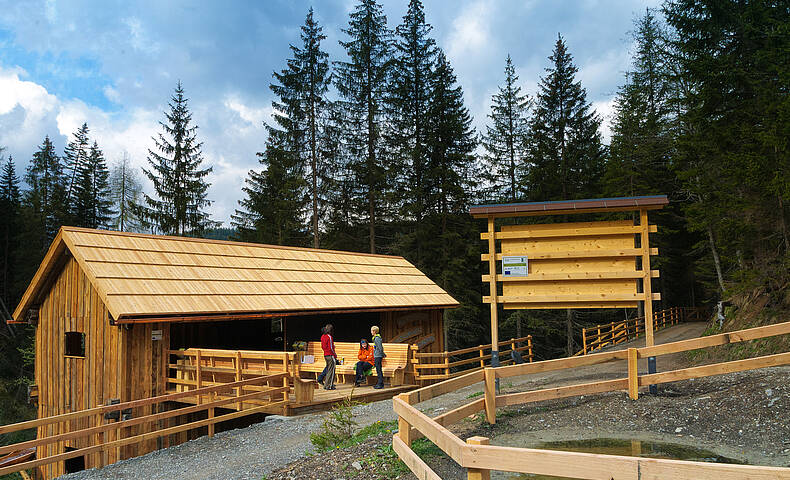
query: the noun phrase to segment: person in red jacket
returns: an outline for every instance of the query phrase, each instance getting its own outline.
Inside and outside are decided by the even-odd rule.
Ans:
[[[333,326],[328,324],[322,329],[323,333],[321,337],[321,344],[326,364],[325,368],[318,378],[318,382],[323,382],[324,389],[329,390],[333,390],[336,388],[334,384],[335,378],[335,368],[337,361],[337,356],[335,350],[333,338]]]
[[[359,386],[364,379],[366,371],[372,368],[374,363],[373,348],[365,339],[361,339],[360,344],[360,348],[358,354],[358,361],[356,364],[356,371],[355,386]]]

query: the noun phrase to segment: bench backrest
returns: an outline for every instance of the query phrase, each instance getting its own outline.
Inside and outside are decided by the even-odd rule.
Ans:
[[[409,360],[409,344],[401,343],[383,343],[384,351],[386,355],[382,363],[382,367],[394,367],[401,366],[406,367]],[[354,365],[357,361],[357,355],[359,351],[359,344],[355,342],[335,342],[335,350],[338,357],[345,359],[347,365]],[[307,346],[306,355],[313,355],[315,358],[315,364],[319,364],[323,369],[323,352],[320,342],[308,342]]]

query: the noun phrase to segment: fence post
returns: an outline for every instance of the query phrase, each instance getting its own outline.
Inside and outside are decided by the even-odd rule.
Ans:
[[[236,381],[239,382],[243,379],[242,360],[242,356],[240,351],[236,351]],[[239,386],[240,387],[236,387],[236,396],[238,397],[242,396],[243,387]],[[237,411],[243,411],[243,403],[238,401],[237,406]]]
[[[533,353],[532,336],[530,335],[528,335],[528,346],[529,358],[529,362],[532,363],[533,361]]]
[[[398,416],[398,436],[410,449],[414,436],[412,433],[411,426],[405,418]],[[406,403],[409,404],[408,395],[404,394],[401,394],[397,396]]]
[[[484,370],[485,380],[484,388],[485,398],[485,404],[486,418],[489,424],[493,425],[496,421],[496,394],[495,389],[496,377],[494,368],[489,367]]]
[[[467,468],[467,480],[490,480],[490,470],[486,470],[473,468]],[[475,436],[467,439],[466,443],[470,445],[489,445],[489,438],[485,437]]]
[[[480,368],[485,368],[485,361],[484,348],[481,347],[479,350],[480,364]]]
[[[629,397],[633,400],[638,400],[638,356],[636,348],[628,348],[628,389]]]

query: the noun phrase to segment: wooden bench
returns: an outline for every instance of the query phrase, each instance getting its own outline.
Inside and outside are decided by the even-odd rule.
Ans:
[[[389,380],[391,386],[399,386],[404,384],[405,374],[409,359],[409,345],[397,343],[384,343],[384,351],[386,355],[382,363],[382,372],[385,378]],[[355,375],[355,367],[358,360],[359,344],[355,342],[335,342],[335,350],[339,359],[344,359],[344,364],[336,366],[336,375],[341,383],[349,383],[354,381]],[[307,372],[311,378],[316,378],[323,370],[325,366],[323,351],[319,342],[308,342],[306,352],[299,352],[301,358],[312,355],[314,359],[314,363],[304,363],[303,360],[299,366],[300,372]],[[376,376],[376,371],[374,367],[371,374],[367,379],[369,384]]]

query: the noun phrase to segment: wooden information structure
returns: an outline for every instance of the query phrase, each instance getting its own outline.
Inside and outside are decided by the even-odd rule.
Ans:
[[[487,218],[488,231],[481,234],[481,240],[487,240],[488,254],[481,254],[481,260],[488,263],[488,274],[481,277],[489,286],[489,295],[483,297],[483,303],[490,303],[492,345],[495,350],[498,342],[498,304],[508,309],[637,308],[640,302],[644,302],[646,345],[653,346],[652,301],[660,299],[660,294],[652,292],[651,279],[660,274],[651,268],[650,256],[659,254],[657,249],[649,247],[649,233],[657,231],[656,226],[648,224],[648,211],[662,208],[668,204],[667,196],[656,196],[473,206],[469,213],[476,218]],[[499,218],[619,212],[639,211],[638,225],[629,220],[517,225],[504,225],[495,230],[495,220]],[[523,265],[519,258],[507,258],[509,264],[526,266],[526,272],[515,267],[504,270],[497,265],[506,257],[525,257]]]

